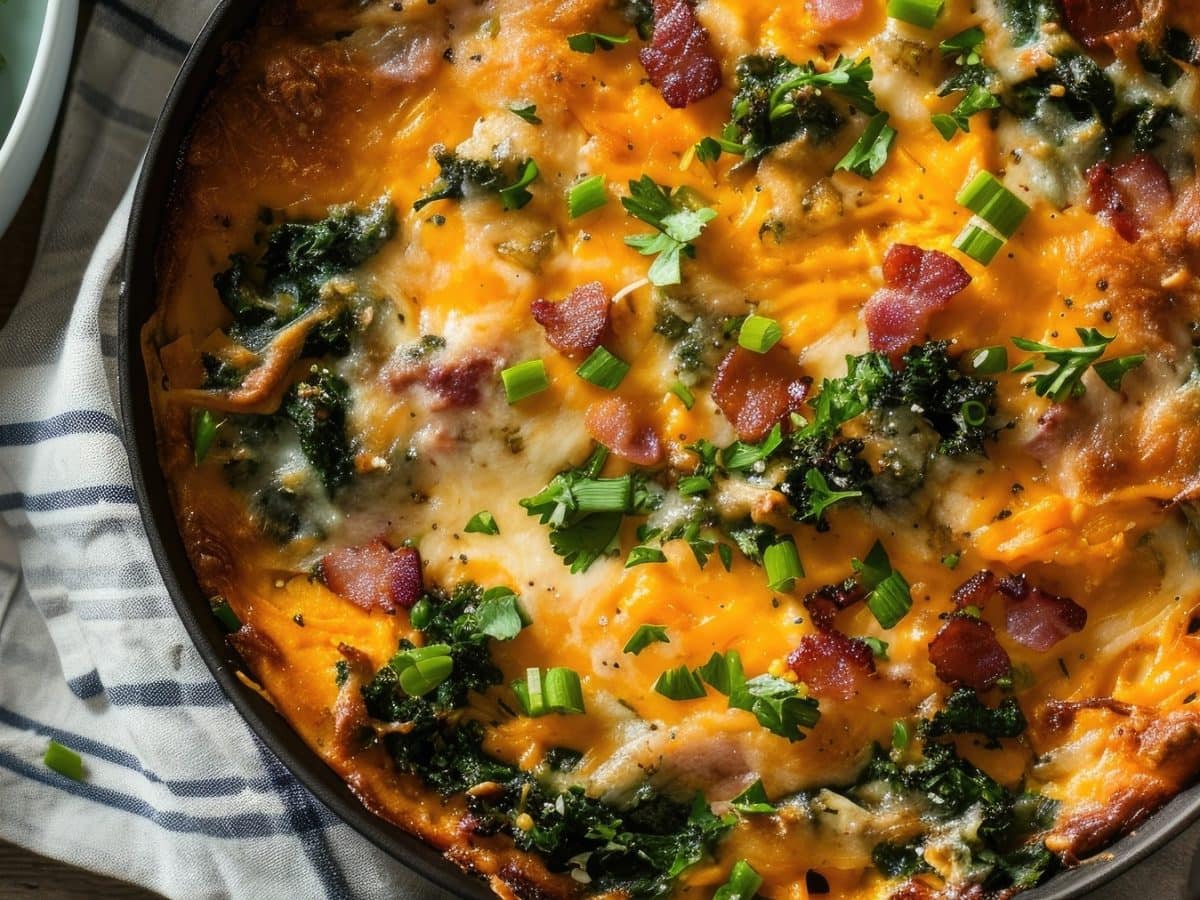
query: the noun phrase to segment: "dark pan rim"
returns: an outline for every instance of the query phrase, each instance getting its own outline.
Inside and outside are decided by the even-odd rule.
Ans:
[[[362,836],[412,870],[453,894],[485,900],[495,897],[483,882],[461,870],[428,844],[371,813],[339,777],[300,738],[270,704],[236,677],[241,666],[209,608],[186,555],[158,459],[147,374],[141,358],[140,331],[157,303],[155,256],[167,205],[192,122],[212,82],[225,43],[243,31],[253,19],[261,2],[220,0],[185,59],[151,137],[133,202],[124,260],[124,278],[119,304],[119,401],[132,476],[148,538],[167,591],[191,639],[219,685],[250,728],[312,794]],[[1177,795],[1143,825],[1078,867],[1062,872],[1043,885],[1020,895],[1023,900],[1076,900],[1087,895],[1154,853],[1200,817],[1200,784]]]

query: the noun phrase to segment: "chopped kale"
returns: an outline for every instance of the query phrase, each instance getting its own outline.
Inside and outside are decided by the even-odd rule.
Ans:
[[[958,756],[951,744],[926,743],[920,761],[900,765],[879,746],[856,786],[848,792],[853,799],[863,800],[862,789],[882,780],[897,791],[914,793],[925,800],[929,823],[944,823],[959,817],[977,806],[982,820],[974,835],[963,833],[960,838],[968,844],[974,866],[987,871],[985,884],[989,890],[1033,886],[1053,871],[1058,861],[1037,837],[1051,827],[1058,804],[1040,795],[1010,791],[975,766]],[[886,845],[872,856],[877,866],[888,875],[907,875],[906,868],[917,863],[919,841],[902,848]]]
[[[1194,66],[1200,65],[1200,42],[1193,38],[1181,29],[1174,27],[1168,27],[1165,32],[1162,48],[1169,56]]]
[[[918,842],[901,845],[886,843],[877,844],[872,853],[872,861],[877,868],[886,875],[894,878],[907,877],[924,872],[931,872],[931,867],[925,862],[921,846]]]
[[[1027,722],[1015,698],[1009,697],[993,708],[984,704],[975,691],[969,688],[959,688],[948,698],[945,708],[936,712],[926,727],[925,733],[928,738],[959,734],[980,734],[995,742],[1002,738],[1016,738],[1026,730]]]
[[[749,160],[758,159],[775,147],[799,137],[818,143],[826,142],[836,134],[845,121],[821,91],[826,90],[843,95],[863,113],[876,114],[875,100],[869,86],[873,73],[869,60],[856,61],[840,57],[829,72],[819,72],[812,61],[800,67],[783,56],[750,55],[740,60],[737,66],[738,87],[732,102],[730,120],[716,144],[721,150],[745,156]]]
[[[1148,103],[1141,103],[1128,110],[1120,116],[1114,125],[1113,131],[1114,135],[1129,135],[1133,153],[1147,152],[1162,143],[1159,132],[1170,127],[1174,121],[1181,117],[1179,110],[1170,106],[1158,106]]]
[[[205,378],[202,385],[204,389],[209,390],[230,391],[240,387],[247,373],[213,354],[204,353],[201,357],[202,365],[205,371]]]
[[[622,14],[626,21],[635,27],[641,40],[648,40],[653,36],[654,16],[654,5],[652,0],[622,0],[621,7]]]
[[[308,495],[274,481],[255,492],[251,505],[251,518],[265,535],[279,544],[286,544],[306,530],[304,514],[310,501]]]
[[[1112,126],[1117,105],[1117,95],[1112,81],[1089,56],[1082,54],[1069,54],[1057,59],[1053,67],[1040,72],[1032,78],[1013,87],[1009,100],[1014,112],[1024,118],[1035,117],[1040,103],[1065,108],[1076,121],[1083,122],[1094,118],[1107,129]]]
[[[825,515],[826,509],[838,502],[863,496],[873,475],[870,465],[861,456],[865,446],[861,440],[847,439],[827,443],[814,438],[792,441],[788,449],[789,465],[778,488],[790,501],[794,510],[793,517],[798,521],[814,524],[819,531],[829,530]]]
[[[1155,76],[1166,87],[1172,87],[1183,74],[1183,69],[1173,61],[1172,56],[1165,48],[1155,47],[1147,43],[1141,43],[1138,48],[1138,55],[1144,69],[1149,73]]]
[[[230,268],[214,276],[214,285],[223,304],[231,311],[234,321],[228,333],[233,340],[253,350],[262,350],[280,330],[317,306],[329,281],[363,266],[396,232],[395,211],[386,196],[363,211],[350,206],[331,207],[325,220],[283,223],[269,231],[263,256],[253,265],[243,253],[230,256]],[[315,328],[305,352],[309,355],[343,355],[349,351],[349,337],[354,321],[349,309],[340,309],[330,318]]]
[[[309,377],[293,386],[284,397],[281,411],[295,426],[304,455],[317,472],[326,488],[331,492],[348,483],[354,474],[352,452],[346,432],[346,414],[350,400],[348,383],[327,369],[314,367]]]
[[[675,344],[670,354],[675,364],[675,371],[687,385],[692,385],[711,376],[720,352],[729,342],[729,336],[723,332],[720,322],[709,316],[692,312],[671,301],[665,300],[659,302],[654,331]]]
[[[1058,13],[1054,0],[1001,0],[999,5],[1003,18],[1003,24],[1012,36],[1013,44],[1019,48],[1034,41],[1038,36],[1044,23],[1057,21]]]
[[[903,355],[903,368],[893,373],[873,402],[877,408],[903,407],[912,408],[928,421],[941,437],[938,453],[952,456],[983,453],[985,440],[991,432],[986,423],[971,422],[964,408],[969,404],[981,404],[989,417],[996,413],[996,383],[992,379],[969,376],[959,371],[954,362],[947,354],[948,342],[934,341],[912,348]]]
[[[429,204],[442,200],[466,200],[472,193],[493,194],[501,199],[505,209],[520,209],[533,197],[525,188],[540,174],[536,165],[532,160],[525,160],[517,168],[513,178],[508,178],[502,166],[485,161],[462,158],[453,152],[443,151],[435,156],[440,169],[439,177],[427,194],[414,203],[413,209],[418,212]]]

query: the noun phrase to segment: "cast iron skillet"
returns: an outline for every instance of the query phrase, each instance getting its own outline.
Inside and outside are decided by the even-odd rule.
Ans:
[[[429,846],[370,813],[265,700],[235,677],[241,661],[227,645],[186,556],[158,461],[148,382],[141,355],[140,330],[155,308],[157,294],[155,257],[165,218],[165,211],[193,121],[213,81],[224,44],[252,23],[260,3],[243,0],[221,0],[183,64],[152,136],[134,199],[125,257],[125,282],[121,297],[119,350],[120,400],[132,474],[143,514],[147,534],[166,587],[189,634],[218,683],[255,733],[319,800],[370,841],[413,870],[460,897],[494,897],[482,882],[465,874]],[[1019,896],[1024,900],[1071,900],[1082,897],[1156,851],[1200,816],[1199,784],[1177,796],[1142,827],[1079,867],[1060,874],[1044,886]]]

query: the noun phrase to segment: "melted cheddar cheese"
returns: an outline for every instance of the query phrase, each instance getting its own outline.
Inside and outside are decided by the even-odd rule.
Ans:
[[[979,896],[1029,886],[980,855],[984,801],[939,819],[934,794],[863,777],[872,760],[915,766],[931,745],[947,746],[1013,797],[1036,793],[1051,816],[1023,838],[1068,865],[1115,839],[1188,783],[1200,767],[1195,568],[1200,547],[1188,518],[1200,475],[1200,378],[1193,349],[1200,312],[1200,194],[1193,186],[1200,73],[1176,57],[1174,80],[1154,75],[1146,54],[1169,34],[1200,34],[1200,14],[1184,2],[1154,4],[1085,49],[1051,5],[1024,43],[1003,0],[949,0],[931,30],[888,17],[880,0],[836,23],[823,10],[855,3],[700,0],[693,8],[724,85],[686,108],[669,107],[638,57],[647,44],[609,1],[266,2],[255,29],[233,46],[186,150],[159,256],[160,307],[143,332],[164,467],[198,579],[242,624],[232,637],[252,677],[286,719],[375,812],[432,842],[503,895],[536,896],[597,889],[586,858],[562,867],[515,846],[538,812],[511,808],[493,829],[478,828],[477,792],[443,796],[388,751],[407,726],[364,714],[359,692],[406,641],[427,643],[406,609],[364,608],[334,591],[321,564],[333,551],[382,543],[419,550],[425,586],[510,587],[528,623],[514,638],[484,644],[501,677],[451,715],[481,723],[487,757],[620,811],[646,788],[684,802],[699,793],[719,817],[759,779],[776,812],[735,815],[669,882],[679,896],[710,896],[744,860],[769,898]],[[701,500],[680,496],[679,483],[702,464],[690,445],[732,446],[739,436],[713,390],[713,369],[737,345],[736,326],[747,313],[775,320],[783,334],[775,353],[810,383],[808,403],[871,347],[863,307],[885,287],[885,260],[895,244],[941,252],[970,275],[970,284],[925,317],[916,344],[941,341],[964,376],[980,348],[1006,346],[1010,365],[985,375],[996,386],[982,453],[941,453],[925,408],[875,408],[844,423],[842,437],[863,441],[866,487],[802,522],[778,488],[779,455],[744,470],[719,470]],[[756,159],[696,152],[729,121],[741,58],[772,53],[827,73],[839,60],[871,60],[870,90],[897,137],[871,177],[838,168],[871,116],[833,88],[792,101],[823,103],[839,122],[825,134],[800,130]],[[313,308],[254,343],[214,288],[239,254],[250,273],[273,235],[347,205],[364,216],[382,197],[396,212],[388,237],[319,281]],[[647,483],[654,502],[624,517],[614,546],[574,573],[521,502],[585,461],[596,445],[584,418],[614,396],[662,446],[661,459],[638,466],[611,453],[602,474]],[[858,688],[811,692],[788,659],[823,629],[808,595],[852,577],[877,540],[907,584],[911,608],[889,628],[866,601],[837,611],[836,632],[876,651]],[[952,619],[986,622],[1013,670],[978,693],[988,709],[1014,697],[1028,724],[1016,737],[925,734],[956,688],[931,663],[930,645]],[[1151,153],[1171,188],[1170,204],[1130,240],[1088,206],[1089,176],[1135,154],[1113,119],[1138,105],[1174,110]],[[793,741],[713,688],[684,701],[655,690],[663,673],[733,651],[749,677],[768,676],[819,703],[820,719]],[[595,281],[612,302],[603,346],[631,367],[614,392],[583,380],[530,313],[535,300],[559,301]],[[644,175],[713,215],[681,259],[681,284],[646,283],[650,263],[625,238],[654,231],[621,204]],[[1011,596],[955,611],[955,589],[984,569],[1086,610],[1086,623],[1038,650],[1013,629]],[[284,410],[324,368],[346,385],[343,474],[330,490]],[[981,171],[993,172],[1031,211],[988,266],[952,248],[972,215],[955,197]],[[1103,360],[1143,356],[1111,387],[1092,366],[1057,402],[1036,392],[1018,362],[1054,367],[1010,338],[1078,348],[1077,327],[1111,336]],[[998,105],[946,140],[929,121],[963,99],[938,90],[960,65],[937,44],[975,25]],[[439,184],[441,155],[493,166],[511,186],[529,159],[539,171],[519,209],[479,185],[414,210]],[[532,667],[577,673],[586,712],[524,716],[509,685]],[[1053,103],[1081,86],[1054,82],[1055,64],[1085,58],[1116,95],[1116,113],[1064,111]],[[793,537],[804,574],[776,591],[733,531]],[[549,387],[509,404],[500,372],[542,359]],[[584,176],[602,176],[607,203],[574,219],[565,198]],[[345,347],[312,353],[311,328],[345,313],[351,324]],[[701,567],[688,540],[665,538],[700,507],[710,559]],[[785,443],[816,415],[809,404],[777,419]],[[587,32],[630,39],[586,54],[567,38]],[[639,625],[660,625],[669,639],[624,652]],[[878,847],[909,847],[916,864],[888,871]],[[571,769],[551,772],[545,760],[559,747],[580,755]],[[500,534],[466,533],[466,523],[486,509]],[[626,566],[637,545],[661,552],[662,561]]]

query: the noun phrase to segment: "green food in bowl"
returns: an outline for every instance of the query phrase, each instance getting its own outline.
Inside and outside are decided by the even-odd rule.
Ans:
[[[0,0],[0,143],[7,136],[29,81],[43,31],[49,0]]]

